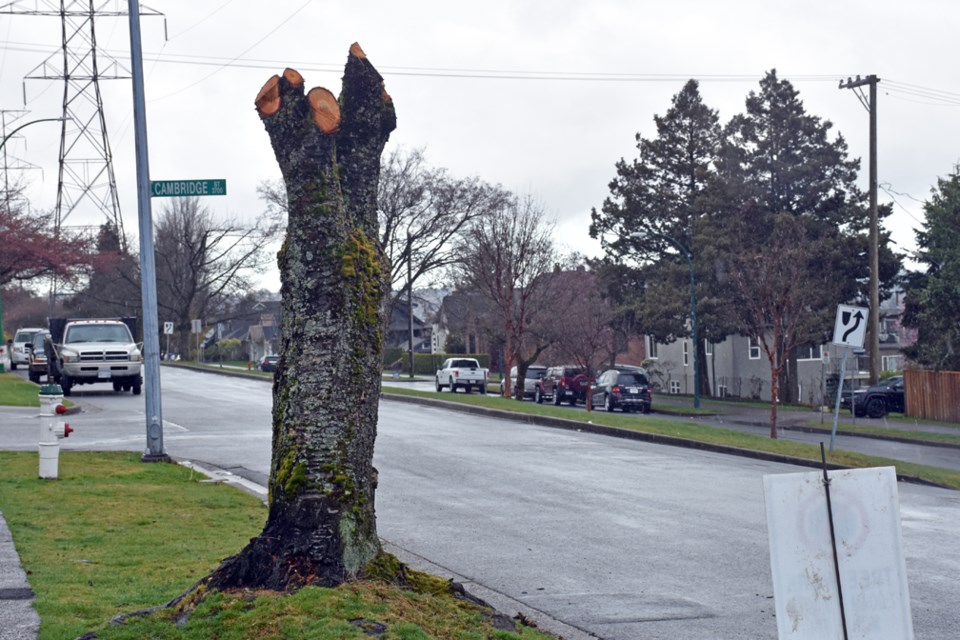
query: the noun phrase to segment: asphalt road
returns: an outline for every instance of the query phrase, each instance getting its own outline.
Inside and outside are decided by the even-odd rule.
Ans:
[[[553,429],[389,401],[383,401],[375,461],[381,476],[376,498],[380,535],[403,554],[466,581],[507,613],[536,610],[599,638],[776,639],[762,483],[763,474],[805,471],[792,466]],[[165,447],[172,456],[227,467],[262,482],[269,468],[270,424],[270,385],[165,368],[163,372]],[[899,485],[903,540],[917,638],[954,640],[960,627],[960,583],[955,579],[960,571],[960,493],[926,487]],[[88,411],[69,420],[77,431],[65,444],[66,449],[144,449],[143,398],[84,388],[75,397]],[[3,410],[0,448],[35,448],[36,437],[26,411]]]

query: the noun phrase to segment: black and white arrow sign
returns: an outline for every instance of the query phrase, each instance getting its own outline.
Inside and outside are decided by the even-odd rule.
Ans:
[[[868,309],[864,308],[844,305],[838,305],[833,342],[835,344],[859,348],[863,347],[867,324]]]

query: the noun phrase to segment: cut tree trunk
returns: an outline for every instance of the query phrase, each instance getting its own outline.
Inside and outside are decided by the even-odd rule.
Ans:
[[[379,315],[387,284],[384,257],[378,241],[376,198],[381,152],[396,123],[394,107],[380,76],[356,43],[350,48],[339,101],[327,89],[315,88],[305,94],[303,77],[291,68],[267,81],[255,102],[268,134],[287,187],[289,215],[286,239],[278,255],[282,286],[281,355],[273,386],[273,430],[268,519],[263,530],[240,553],[224,561],[206,581],[209,588],[251,587],[284,590],[308,584],[331,586],[360,576],[365,565],[380,553],[374,506],[376,471],[372,464],[381,378],[382,326]]]

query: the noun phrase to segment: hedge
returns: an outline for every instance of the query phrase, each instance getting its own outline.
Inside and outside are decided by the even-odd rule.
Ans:
[[[447,358],[455,357],[476,358],[482,367],[489,368],[490,356],[486,354],[436,354],[414,353],[414,364],[415,374],[432,376]],[[384,369],[390,371],[397,371],[409,373],[409,357],[407,352],[397,348],[392,348],[384,350]]]

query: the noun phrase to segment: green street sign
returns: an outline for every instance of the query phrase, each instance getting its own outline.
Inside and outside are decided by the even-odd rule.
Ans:
[[[226,179],[215,179],[213,180],[184,180],[162,181],[151,181],[150,186],[151,197],[201,196],[226,195]]]

